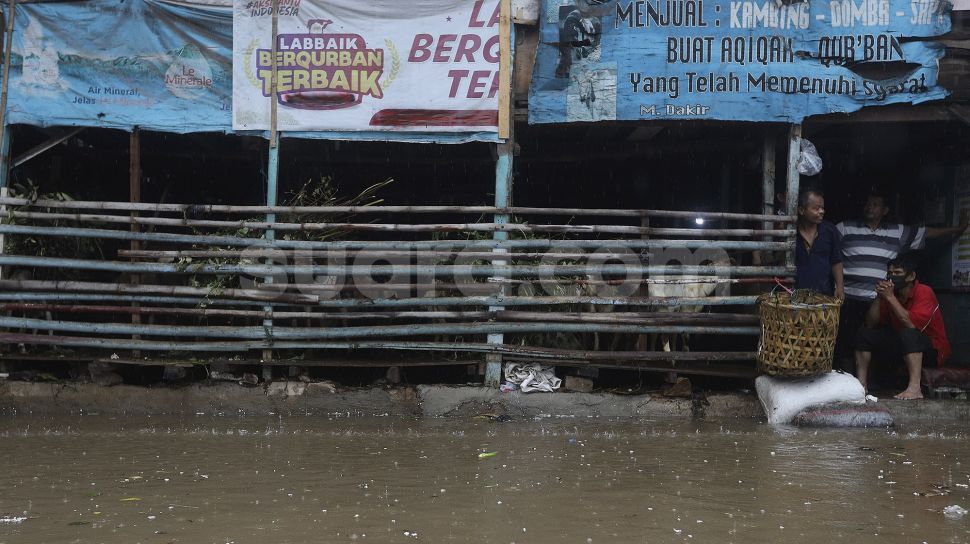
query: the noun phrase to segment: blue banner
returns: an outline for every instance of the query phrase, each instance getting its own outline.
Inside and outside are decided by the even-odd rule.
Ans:
[[[542,0],[540,41],[529,98],[529,123],[552,123],[611,120],[682,119],[799,122],[809,115],[855,111],[865,106],[941,99],[948,93],[937,83],[938,62],[945,50],[941,44],[926,40],[950,31],[950,3],[938,0],[842,0],[799,2],[768,0]]]
[[[231,83],[232,9],[174,4],[153,0],[107,1],[109,0],[17,4],[10,74],[7,124],[23,123],[40,126],[59,125],[91,126],[131,130],[134,125],[144,129],[172,132],[229,131],[231,127]]]

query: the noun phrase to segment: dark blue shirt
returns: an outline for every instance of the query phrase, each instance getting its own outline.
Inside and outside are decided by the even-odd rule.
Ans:
[[[805,240],[801,234],[797,234],[795,258],[796,270],[795,289],[811,289],[821,293],[830,295],[834,294],[834,286],[831,275],[831,269],[833,265],[842,262],[842,254],[840,234],[832,223],[824,221],[818,226],[817,236],[809,251]]]

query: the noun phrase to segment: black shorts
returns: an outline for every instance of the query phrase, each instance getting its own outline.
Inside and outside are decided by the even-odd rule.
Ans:
[[[880,327],[878,328],[863,328],[859,330],[856,340],[856,351],[873,352],[873,358],[879,360],[888,359],[892,362],[902,359],[904,355],[912,353],[923,353],[923,367],[934,367],[937,363],[937,353],[932,344],[931,340],[922,332],[914,328],[906,328],[896,331],[888,327]]]
[[[836,367],[851,372],[854,368],[854,354],[856,341],[860,330],[864,323],[864,316],[873,302],[847,298],[843,302],[840,313],[839,329],[835,351],[835,361]]]

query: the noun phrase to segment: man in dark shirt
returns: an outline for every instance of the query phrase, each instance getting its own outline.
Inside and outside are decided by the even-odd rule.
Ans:
[[[795,254],[796,274],[795,289],[811,289],[826,295],[833,295],[841,299],[844,295],[841,240],[840,236],[834,225],[824,220],[825,211],[824,197],[820,191],[809,188],[799,194],[797,211],[798,215],[797,224],[798,234]]]
[[[898,399],[922,399],[920,387],[922,365],[941,366],[950,355],[951,347],[947,337],[938,301],[932,289],[916,280],[915,264],[909,257],[901,256],[889,262],[887,280],[878,282],[875,289],[877,294],[865,317],[865,328],[860,329],[856,344],[856,359],[857,375],[863,386],[867,386],[869,366],[874,352],[883,357],[903,357],[908,373],[908,387],[894,397]]]

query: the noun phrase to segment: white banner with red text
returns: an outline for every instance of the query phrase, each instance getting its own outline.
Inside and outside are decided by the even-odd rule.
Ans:
[[[333,131],[496,132],[498,122],[500,49],[499,0],[419,0],[415,2],[339,0],[278,0],[278,18],[275,95],[278,131]],[[272,97],[274,89],[273,78],[272,0],[233,0],[233,130],[270,130]]]

